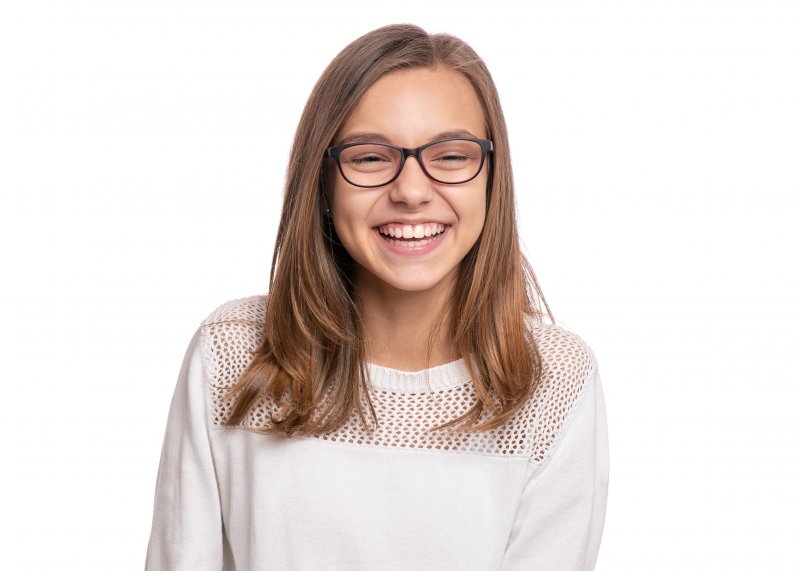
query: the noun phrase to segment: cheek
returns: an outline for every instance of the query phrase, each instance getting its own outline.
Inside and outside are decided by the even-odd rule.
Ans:
[[[475,200],[475,205],[476,217],[480,220],[480,224],[482,227],[485,220],[487,207],[486,193],[482,188]]]
[[[469,240],[468,249],[473,247],[480,237],[485,223],[486,217],[485,207],[481,204],[476,210],[469,226]]]
[[[344,224],[351,216],[348,212],[353,209],[345,189],[341,189],[341,184],[336,177],[328,175],[328,198],[331,217],[337,231],[341,236],[341,232],[345,231]]]
[[[343,189],[333,186],[331,194],[331,219],[336,233],[342,244],[354,258],[358,258],[357,251],[369,237],[371,230],[366,222],[371,207],[367,197],[351,192],[351,189]]]
[[[485,187],[477,186],[471,189],[465,194],[451,196],[451,202],[457,214],[461,224],[473,232],[479,232],[485,222],[487,201],[486,201]]]
[[[460,248],[464,254],[467,252],[476,244],[480,237],[486,220],[486,198],[485,187],[479,187],[469,194],[468,200],[462,196],[462,200],[454,203],[461,227],[460,238]]]

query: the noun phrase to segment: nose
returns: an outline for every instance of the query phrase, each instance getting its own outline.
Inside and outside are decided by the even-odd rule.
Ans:
[[[393,202],[403,203],[410,209],[415,209],[431,200],[432,191],[432,181],[426,175],[419,163],[417,157],[409,156],[406,160],[398,177],[393,183],[389,196]]]

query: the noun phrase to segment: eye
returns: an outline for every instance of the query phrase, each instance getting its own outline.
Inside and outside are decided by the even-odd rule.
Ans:
[[[385,155],[373,153],[365,153],[348,158],[344,166],[349,169],[363,173],[382,172],[394,168],[392,160]]]
[[[363,144],[354,145],[343,150],[340,157],[341,164],[344,168],[359,172],[379,172],[394,168],[397,163],[400,159],[399,154],[393,149],[387,146],[367,143]]]
[[[434,160],[439,160],[447,162],[461,162],[469,160],[469,156],[454,154],[450,154],[440,157],[439,157]]]
[[[472,161],[472,157],[461,153],[447,152],[428,160],[428,164],[435,169],[450,170],[457,170],[465,168]]]
[[[389,162],[389,160],[387,157],[374,154],[364,155],[349,158],[347,162],[348,162],[354,165],[365,165],[370,163]]]

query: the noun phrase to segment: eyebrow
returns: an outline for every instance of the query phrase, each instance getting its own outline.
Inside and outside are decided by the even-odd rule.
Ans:
[[[334,145],[335,146],[351,143],[360,142],[377,142],[390,143],[389,139],[380,133],[366,132],[355,132],[347,135]],[[467,130],[458,129],[454,130],[449,130],[441,132],[433,136],[429,141],[451,138],[480,138]]]

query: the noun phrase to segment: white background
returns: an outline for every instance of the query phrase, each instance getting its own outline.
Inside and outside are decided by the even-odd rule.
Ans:
[[[573,2],[301,2],[195,2],[7,2],[0,9],[0,151],[3,381],[2,558],[4,569],[142,569],[148,539],[156,472],[169,403],[187,343],[202,318],[228,299],[265,293],[289,147],[302,108],[323,67],[351,40],[381,25],[405,21],[463,37],[484,58],[498,86],[510,131],[520,221],[527,252],[556,318],[588,342],[598,357],[608,410],[611,454],[609,505],[597,570],[800,569],[798,385],[798,220],[800,213],[800,8],[795,1]]]

